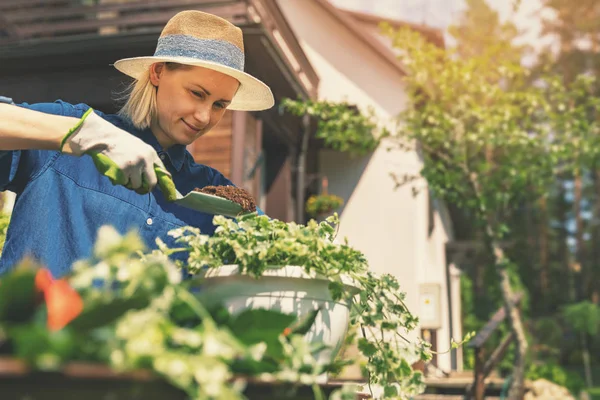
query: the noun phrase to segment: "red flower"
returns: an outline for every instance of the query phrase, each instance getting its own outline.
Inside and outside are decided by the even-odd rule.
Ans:
[[[46,269],[40,269],[37,273],[35,279],[36,288],[43,293],[47,309],[48,316],[47,323],[48,328],[53,331],[60,330],[79,315],[83,309],[83,301],[77,292],[69,286],[67,280],[54,280],[50,272]]]

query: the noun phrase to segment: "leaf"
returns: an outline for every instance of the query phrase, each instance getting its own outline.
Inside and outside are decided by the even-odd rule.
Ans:
[[[31,260],[25,260],[18,266],[0,279],[0,322],[14,323],[23,322],[30,320],[41,300],[41,296],[38,295],[35,285],[35,280],[36,270],[40,267]]]
[[[307,314],[301,319],[289,326],[290,330],[291,330],[290,334],[296,334],[305,335],[310,329],[313,325],[316,319],[319,312],[321,311],[322,307],[320,307]]]
[[[257,375],[261,373],[271,373],[276,372],[279,368],[279,363],[273,359],[255,360],[251,358],[246,358],[242,359],[238,359],[234,360],[231,366],[231,369],[233,373],[245,375]]]
[[[59,367],[61,362],[68,359],[73,353],[75,347],[73,338],[69,330],[64,330],[53,332],[47,330],[44,325],[38,324],[25,324],[10,329],[10,335],[12,339],[14,355],[36,365],[41,368],[48,369],[54,369]]]
[[[115,321],[129,311],[135,309],[141,309],[148,306],[150,299],[145,296],[138,296],[129,298],[116,298],[110,299],[102,298],[86,304],[82,313],[68,325],[74,330],[82,331],[94,329],[103,326],[107,325]]]
[[[262,309],[248,309],[234,317],[229,327],[234,335],[243,343],[247,345],[252,345],[257,343],[264,342],[267,346],[266,354],[275,358],[280,358],[282,354],[281,344],[279,341],[279,337],[287,327],[295,321],[296,317],[293,315],[286,314],[275,311]]]
[[[402,376],[406,377],[411,375],[412,374],[412,370],[411,366],[406,359],[403,358],[401,361],[400,366],[400,372]]]
[[[392,398],[398,396],[398,390],[396,386],[392,385],[386,385],[384,388],[384,396],[387,398]]]
[[[377,347],[366,339],[364,338],[359,338],[358,343],[359,350],[367,357],[370,357],[374,355],[377,351]]]

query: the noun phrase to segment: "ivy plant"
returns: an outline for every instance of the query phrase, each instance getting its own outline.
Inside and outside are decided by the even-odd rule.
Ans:
[[[170,232],[183,247],[171,250],[160,242],[161,251],[166,254],[178,251],[190,252],[188,260],[180,265],[195,273],[201,273],[208,268],[218,268],[223,265],[236,264],[241,272],[259,278],[268,268],[281,268],[288,265],[303,267],[308,274],[328,279],[333,298],[340,299],[345,295],[343,282],[344,278],[350,279],[361,290],[351,307],[351,325],[360,327],[362,335],[356,338],[356,343],[365,361],[361,366],[373,394],[379,389],[387,399],[404,399],[419,393],[424,389],[421,372],[411,370],[411,365],[418,360],[429,361],[432,355],[430,344],[419,340],[413,341],[407,340],[405,335],[417,327],[418,320],[408,309],[403,301],[405,297],[396,278],[388,274],[378,276],[369,271],[367,261],[362,253],[350,247],[346,241],[340,244],[335,242],[339,218],[336,214],[319,223],[313,220],[304,225],[283,222],[254,214],[249,214],[234,220],[219,216],[213,218],[217,228],[213,236],[203,235],[198,229],[187,227]]]
[[[346,152],[352,155],[363,155],[373,151],[377,148],[382,138],[389,136],[389,131],[384,127],[378,125],[373,109],[368,109],[366,113],[346,102],[318,101],[284,98],[280,104],[280,109],[285,110],[296,116],[308,115],[317,119],[318,123],[316,137],[323,140],[326,146],[341,152]]]

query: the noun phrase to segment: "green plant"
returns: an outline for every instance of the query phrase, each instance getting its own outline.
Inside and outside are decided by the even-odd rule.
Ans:
[[[146,252],[137,234],[131,233],[123,237],[110,227],[101,228],[92,258],[74,264],[72,275],[57,282],[47,271],[27,260],[0,280],[0,354],[13,354],[42,370],[53,370],[72,360],[94,361],[108,364],[118,371],[148,369],[160,375],[194,399],[242,399],[245,379],[249,377],[299,384],[314,384],[318,376],[326,372],[336,372],[348,362],[342,360],[326,365],[316,363],[315,355],[324,348],[320,343],[310,344],[304,338],[304,334],[314,321],[314,316],[299,320],[296,316],[265,310],[247,310],[238,315],[231,315],[223,308],[208,308],[193,294],[190,281],[181,281],[181,266],[192,272],[235,262],[247,273],[259,277],[269,266],[292,264],[329,279],[333,297],[338,298],[344,295],[341,275],[355,280],[361,291],[353,307],[351,323],[361,328],[364,337],[356,338],[359,349],[369,361],[362,366],[371,385],[380,387],[384,398],[406,398],[422,390],[421,374],[411,370],[410,361],[431,359],[429,344],[421,342],[412,343],[403,338],[403,332],[414,328],[417,320],[406,308],[398,282],[389,275],[378,277],[369,272],[363,255],[346,244],[334,244],[337,216],[319,224],[313,221],[304,226],[250,214],[234,221],[221,217],[214,217],[218,228],[214,236],[209,237],[190,227],[171,231],[183,247],[171,249],[159,241],[159,250]],[[188,262],[175,265],[167,255],[180,251],[188,251]],[[348,384],[338,393],[338,398],[352,398],[353,386]],[[315,396],[320,396],[316,385]]]
[[[330,194],[321,194],[319,195],[313,195],[309,197],[306,203],[306,211],[309,215],[314,216],[325,214],[330,214],[336,210],[344,204],[344,202],[342,198],[336,195]]]
[[[574,396],[578,396],[581,391],[586,386],[584,381],[578,373],[571,372],[566,370],[556,363],[534,363],[529,366],[526,376],[529,380],[545,379],[559,385],[567,388]]]
[[[588,340],[588,336],[596,336],[600,330],[600,306],[590,301],[584,301],[568,305],[563,308],[562,312],[565,319],[570,325],[575,332],[579,333],[581,342],[583,361],[587,386],[591,387],[593,384],[592,372]]]
[[[99,233],[93,257],[74,265],[74,273],[64,280],[54,281],[44,269],[27,260],[2,278],[0,298],[0,353],[8,351],[38,369],[54,370],[70,360],[96,361],[109,364],[118,371],[149,369],[183,390],[193,399],[242,399],[246,376],[295,384],[312,384],[317,376],[336,367],[316,364],[313,356],[320,348],[305,342],[301,329],[311,321],[297,321],[295,316],[264,310],[248,310],[236,316],[229,315],[224,309],[207,310],[190,291],[178,268],[160,251],[146,253],[137,234],[131,233],[122,238],[113,228],[103,227]],[[351,394],[351,387],[346,387],[340,392],[340,396]]]
[[[366,114],[346,102],[316,101],[294,100],[285,98],[281,101],[280,108],[298,116],[308,115],[317,118],[318,122],[316,137],[324,140],[325,145],[336,150],[356,155],[363,155],[376,149],[382,138],[389,135],[388,129],[378,126],[373,110],[369,109]]]
[[[593,400],[600,400],[600,387],[593,387],[595,388],[590,388],[586,389],[586,390],[590,396],[590,399]]]
[[[397,280],[390,275],[377,276],[368,271],[366,259],[363,254],[347,245],[334,243],[338,219],[337,214],[320,223],[311,220],[306,226],[269,219],[268,217],[249,214],[235,221],[219,216],[214,217],[214,223],[218,226],[213,236],[202,235],[197,229],[187,227],[171,232],[183,248],[169,249],[163,244],[158,245],[166,255],[176,251],[186,251],[190,253],[187,262],[180,264],[195,272],[201,272],[207,268],[217,268],[226,264],[236,264],[244,274],[259,277],[269,268],[291,265],[303,267],[307,273],[329,279],[334,300],[345,295],[342,279],[349,278],[360,288],[360,294],[352,306],[350,324],[361,327],[362,337],[357,338],[358,349],[369,362],[361,366],[371,386],[381,386],[386,398],[404,398],[418,393],[422,388],[421,373],[412,371],[411,364],[418,360],[428,361],[431,357],[430,344],[419,341],[412,343],[404,337],[404,333],[415,328],[417,320],[404,305],[404,295]]]
[[[1,254],[5,241],[9,223],[10,219],[10,216],[1,212],[0,213],[0,254]]]
[[[454,49],[442,49],[427,43],[418,33],[405,29],[397,31],[388,26],[383,29],[390,37],[408,71],[404,80],[409,97],[409,106],[401,113],[396,145],[401,149],[422,154],[423,164],[419,177],[395,176],[398,186],[422,177],[421,187],[427,187],[438,198],[455,206],[470,216],[480,235],[485,255],[494,267],[512,330],[515,335],[517,356],[514,360],[513,377],[509,398],[514,399],[522,397],[528,345],[520,311],[509,303],[514,295],[515,281],[510,272],[516,270],[503,244],[509,237],[509,220],[522,206],[545,198],[557,175],[573,169],[580,160],[592,158],[598,152],[597,117],[589,118],[599,103],[591,93],[592,79],[582,77],[569,87],[554,77],[547,77],[534,85],[530,81],[530,71],[509,58],[499,57],[507,43],[467,57],[459,57]]]

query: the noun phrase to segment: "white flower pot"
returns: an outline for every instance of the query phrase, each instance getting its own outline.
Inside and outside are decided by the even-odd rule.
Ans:
[[[349,309],[352,296],[360,290],[348,280],[343,280],[348,292],[345,299],[334,301],[328,288],[328,280],[307,274],[302,267],[295,266],[273,267],[268,270],[258,279],[239,273],[238,265],[226,265],[221,267],[208,269],[203,275],[204,279],[198,295],[206,305],[222,303],[233,316],[247,309],[267,309],[295,315],[300,319],[317,308],[321,308],[313,325],[305,336],[308,341],[325,343],[330,349],[323,350],[318,356],[317,362],[323,365],[332,361],[339,351],[349,326]]]

